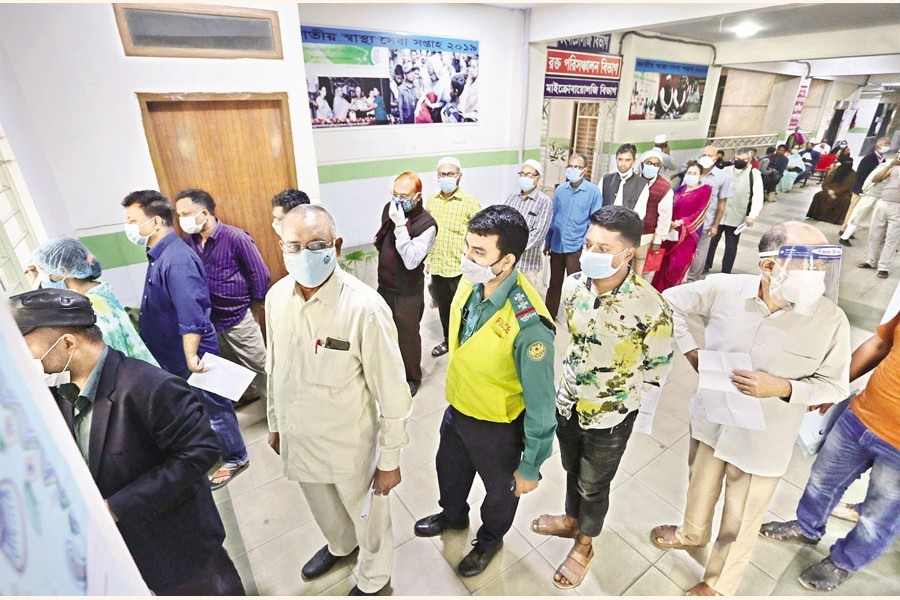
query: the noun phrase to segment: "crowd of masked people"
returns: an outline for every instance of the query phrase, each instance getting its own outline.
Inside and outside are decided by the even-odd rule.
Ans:
[[[731,274],[741,230],[755,226],[766,195],[765,170],[749,148],[737,149],[730,164],[710,146],[680,170],[661,135],[645,153],[626,143],[616,151],[616,169],[591,183],[586,157],[574,152],[552,197],[542,190],[543,165],[530,159],[520,165],[507,198],[485,207],[465,186],[462,161],[446,156],[436,163],[437,189],[426,193],[419,175],[406,171],[395,178],[373,230],[378,257],[376,289],[339,267],[343,239],[331,214],[298,190],[285,190],[270,201],[287,276],[273,283],[251,236],[216,217],[216,201],[204,189],[184,189],[173,201],[153,189],[129,193],[122,202],[125,235],[147,253],[148,264],[137,326],[130,320],[88,249],[74,238],[54,238],[37,249],[27,272],[36,289],[10,298],[11,310],[142,576],[156,595],[243,594],[242,583],[223,545],[225,533],[211,493],[247,469],[249,460],[232,401],[188,384],[189,375],[206,371],[205,354],[222,355],[255,371],[254,387],[266,403],[269,444],[302,492],[327,543],[299,568],[298,578],[317,578],[358,552],[355,595],[374,595],[389,589],[393,557],[390,493],[401,481],[400,456],[408,442],[407,421],[423,377],[420,327],[427,299],[438,309],[442,338],[430,352],[435,361],[448,354],[445,381],[433,382],[447,398],[435,459],[440,509],[414,523],[414,534],[424,538],[470,527],[469,493],[477,474],[486,488],[474,544],[456,566],[463,578],[482,573],[502,547],[522,496],[537,489],[546,460],[560,460],[567,474],[565,502],[558,514],[536,514],[530,526],[536,534],[568,538],[572,545],[550,578],[560,590],[578,587],[592,561],[610,502],[610,487],[641,411],[661,401],[677,350],[698,370],[705,351],[748,354],[753,368],[729,374],[734,390],[758,400],[766,423],[763,429],[721,423],[698,390],[688,408],[691,425],[690,471],[683,522],[653,528],[646,543],[668,550],[714,545],[701,579],[688,595],[735,595],[759,535],[787,543],[818,544],[845,489],[865,471],[872,470],[866,500],[854,510],[858,523],[823,559],[802,571],[802,585],[829,592],[890,547],[900,524],[900,387],[896,380],[900,350],[900,314],[887,314],[875,334],[853,351],[847,318],[836,303],[835,254],[824,234],[810,223],[784,222],[767,229],[759,239],[756,273]],[[844,409],[824,441],[797,509],[796,521],[762,523],[806,413]],[[887,213],[889,244],[900,168],[877,147],[878,209]],[[722,235],[726,240],[722,272],[705,276]],[[554,339],[565,335],[562,376],[556,380]],[[850,400],[850,383],[871,372],[866,388]],[[724,485],[721,525],[713,540],[713,516]],[[551,459],[555,438],[561,454]]]

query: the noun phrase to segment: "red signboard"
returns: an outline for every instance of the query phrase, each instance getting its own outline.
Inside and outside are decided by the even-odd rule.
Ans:
[[[799,124],[803,108],[804,107],[809,88],[809,84],[808,80],[803,80],[796,97],[794,107],[792,111],[788,126],[788,131],[793,131]]]
[[[547,49],[546,75],[561,75],[619,80],[620,76],[622,59],[618,56],[577,52],[572,52],[561,50]]]

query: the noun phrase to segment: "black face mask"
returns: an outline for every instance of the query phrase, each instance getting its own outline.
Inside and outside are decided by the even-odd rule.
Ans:
[[[743,170],[747,165],[748,164],[746,160],[736,159],[734,162],[734,167],[739,170]]]

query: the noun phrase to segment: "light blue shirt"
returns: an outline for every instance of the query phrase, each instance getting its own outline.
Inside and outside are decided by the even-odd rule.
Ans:
[[[560,185],[556,190],[553,197],[553,213],[550,227],[546,237],[545,246],[550,248],[552,252],[557,254],[573,252],[583,248],[591,214],[602,207],[602,195],[599,187],[585,179],[573,190],[570,182]]]
[[[711,171],[705,175],[701,177],[701,183],[707,185],[712,188],[711,199],[707,207],[703,228],[704,232],[708,230],[712,225],[715,219],[718,201],[724,199],[732,198],[731,181],[731,177],[724,170],[714,167]]]

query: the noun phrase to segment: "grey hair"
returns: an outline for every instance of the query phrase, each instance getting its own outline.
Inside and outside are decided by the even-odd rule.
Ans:
[[[775,251],[781,248],[787,240],[788,233],[787,228],[783,222],[774,226],[762,236],[758,245],[758,250],[760,253],[765,252]]]
[[[569,158],[579,157],[581,159],[585,166],[587,166],[588,162],[588,161],[585,155],[581,153],[577,152],[573,152],[570,156]]]
[[[327,220],[330,226],[331,234],[333,238],[337,238],[337,230],[335,221],[330,212],[320,205],[310,204],[303,204],[295,207],[285,214],[285,221],[289,216],[293,215],[297,218],[305,218],[310,215],[319,216],[324,216]]]
[[[741,147],[736,150],[734,154],[735,156],[743,154],[750,154],[752,149],[753,148],[747,147]]]

